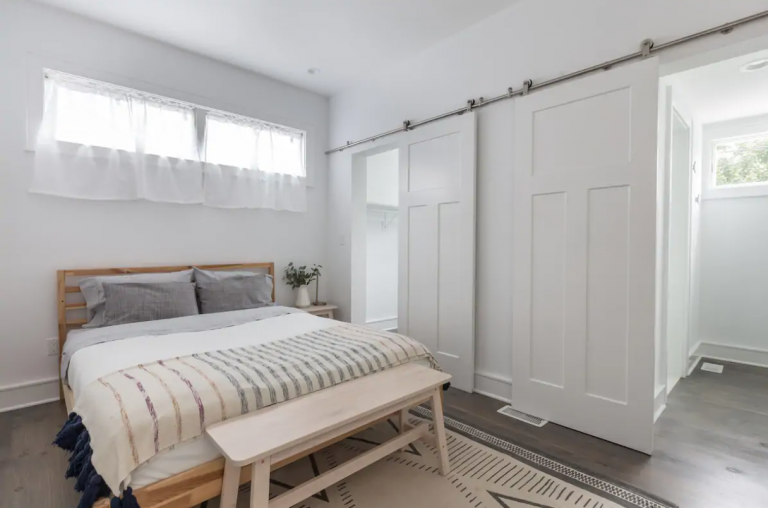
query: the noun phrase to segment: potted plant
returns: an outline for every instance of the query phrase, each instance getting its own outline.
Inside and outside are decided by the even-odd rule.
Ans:
[[[292,261],[285,269],[283,278],[292,288],[297,290],[295,306],[299,308],[305,308],[311,306],[310,298],[308,292],[308,285],[320,275],[319,266],[315,265],[309,270],[306,265],[296,267]]]

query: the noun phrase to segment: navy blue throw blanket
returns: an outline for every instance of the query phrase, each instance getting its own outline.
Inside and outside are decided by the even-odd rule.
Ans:
[[[111,491],[102,478],[96,471],[91,462],[92,452],[89,433],[82,422],[81,417],[74,412],[69,415],[67,420],[53,442],[53,444],[71,453],[69,460],[69,466],[65,474],[65,478],[76,478],[75,491],[83,493],[77,508],[91,508],[97,500],[110,495]],[[123,498],[112,497],[110,508],[140,508],[131,488],[129,486],[123,493]]]

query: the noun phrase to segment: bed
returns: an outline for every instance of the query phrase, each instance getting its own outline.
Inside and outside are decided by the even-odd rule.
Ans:
[[[201,432],[181,433],[181,418],[198,417],[179,407],[167,385],[187,383],[201,411],[199,429],[204,428],[202,410],[209,411],[205,425],[307,394],[342,381],[354,382],[365,375],[415,362],[439,368],[424,346],[408,338],[313,316],[295,309],[276,306],[257,309],[194,316],[88,330],[79,330],[88,320],[78,281],[82,277],[179,272],[192,266],[64,270],[57,273],[60,362],[62,377],[61,392],[69,412],[76,412],[89,431],[94,465],[114,493],[130,487],[142,508],[190,508],[220,494],[225,462]],[[241,408],[214,381],[236,371],[248,378],[245,368],[246,362],[287,381],[275,391],[251,380],[253,397],[240,377],[244,390],[237,387]],[[237,264],[196,266],[206,270],[246,270],[274,275],[274,263]],[[128,440],[116,436],[121,423],[116,409],[105,409],[112,404],[122,412],[122,425],[128,425],[133,464],[121,464],[121,447],[128,449]],[[342,358],[332,356],[330,343],[321,342],[325,337],[338,338],[336,353],[350,357],[345,344],[360,357],[356,367]],[[170,436],[158,418],[175,414],[178,434]],[[199,396],[179,368],[199,377]],[[299,349],[328,366],[324,372],[318,364],[299,358]],[[141,444],[152,443],[149,429],[154,425],[154,449],[141,455]],[[312,450],[273,465],[275,470],[316,450]],[[204,378],[212,388],[208,402],[201,388]],[[109,506],[109,499],[103,496],[92,505],[102,508]],[[169,371],[168,384],[156,374]],[[250,471],[243,469],[241,483],[250,478]],[[235,370],[223,373],[220,361]],[[151,375],[158,379],[153,392]],[[143,386],[139,381],[137,371],[144,376]],[[161,396],[161,385],[169,397]],[[205,355],[217,356],[216,363]],[[274,303],[274,284],[271,299]]]

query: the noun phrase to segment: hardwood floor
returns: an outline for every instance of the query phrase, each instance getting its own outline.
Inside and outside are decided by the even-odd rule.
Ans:
[[[448,415],[500,437],[555,457],[579,467],[635,486],[686,508],[768,508],[768,369],[712,361],[726,366],[722,375],[697,370],[688,378],[680,381],[671,394],[667,409],[656,424],[656,452],[650,457],[550,423],[540,429],[501,415],[495,412],[505,404],[483,396],[451,390],[445,396],[446,411]],[[80,497],[72,490],[73,480],[63,480],[66,464],[65,453],[49,445],[67,414],[62,404],[53,403],[0,414],[0,505],[4,508],[70,508],[76,506]]]
[[[73,490],[74,480],[64,480],[64,473],[68,466],[66,453],[50,445],[62,424],[66,419],[66,410],[63,403],[56,402],[0,414],[0,505],[4,508],[74,508],[78,504],[80,496]]]
[[[483,396],[451,390],[445,396],[446,414],[492,434],[555,457],[607,477],[627,483],[686,508],[768,508],[768,369],[714,361],[710,362],[725,365],[723,375],[697,370],[690,376],[680,381],[671,393],[665,411],[656,423],[655,436],[655,454],[651,457],[551,423],[539,429],[495,412],[505,404]]]

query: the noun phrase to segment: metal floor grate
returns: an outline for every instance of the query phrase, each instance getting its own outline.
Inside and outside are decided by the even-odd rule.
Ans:
[[[706,362],[702,362],[701,370],[711,372],[717,373],[719,374],[723,372],[724,366],[722,365],[715,364]]]
[[[524,413],[520,411],[513,409],[511,405],[507,405],[497,411],[499,413],[512,418],[519,420],[537,427],[542,427],[549,422],[548,421],[538,417]]]

